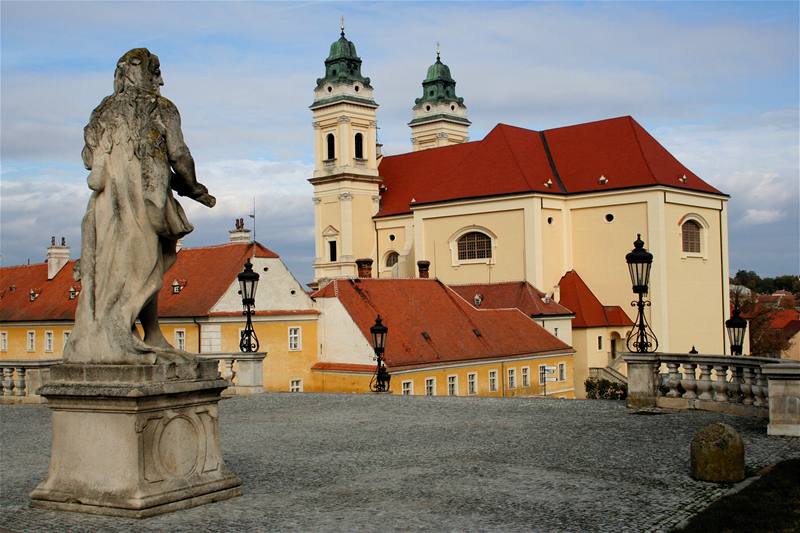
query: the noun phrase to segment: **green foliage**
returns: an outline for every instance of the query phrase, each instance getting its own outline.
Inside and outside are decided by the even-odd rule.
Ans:
[[[733,278],[735,284],[744,286],[751,290],[761,294],[771,294],[779,290],[785,290],[795,294],[800,293],[800,276],[794,275],[784,275],[773,278],[761,278],[755,271],[739,270]]]
[[[587,378],[584,383],[588,399],[596,399],[623,400],[627,398],[627,385],[610,381],[606,379]]]

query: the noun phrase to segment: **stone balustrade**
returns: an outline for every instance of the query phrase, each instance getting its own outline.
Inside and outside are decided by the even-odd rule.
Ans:
[[[43,403],[44,399],[36,394],[37,390],[49,380],[49,369],[52,365],[60,363],[62,359],[49,359],[47,360],[10,360],[0,361],[0,403]]]
[[[646,354],[626,353],[622,355],[628,365],[628,406],[634,408],[657,407],[675,409],[696,409],[721,412],[738,415],[776,418],[780,409],[780,421],[770,424],[776,428],[771,434],[791,434],[794,430],[800,436],[800,365],[771,358],[733,356],[654,353]]]
[[[231,382],[231,386],[222,395],[244,395],[255,394],[263,392],[263,361],[266,356],[266,352],[245,353],[237,352],[204,353],[197,354],[198,358],[210,360],[218,360],[220,375],[225,379]]]

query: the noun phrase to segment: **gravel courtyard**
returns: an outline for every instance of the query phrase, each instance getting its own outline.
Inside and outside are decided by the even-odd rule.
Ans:
[[[653,416],[631,414],[621,402],[552,400],[517,398],[506,399],[307,394],[268,394],[252,397],[238,397],[221,402],[220,413],[223,451],[228,464],[243,480],[243,497],[139,521],[29,509],[28,494],[47,474],[50,443],[50,415],[45,405],[0,406],[0,527],[18,532],[51,531],[338,531],[665,531],[720,496],[728,489],[689,479],[689,444],[694,431],[713,421],[724,421],[736,427],[744,437],[749,474],[780,460],[800,456],[800,439],[766,436],[766,421],[700,412],[665,413]]]

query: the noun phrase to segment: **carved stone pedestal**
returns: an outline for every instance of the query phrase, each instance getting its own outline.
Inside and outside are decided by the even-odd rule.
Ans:
[[[40,389],[39,394],[45,397],[52,412],[52,452],[48,478],[31,493],[32,507],[140,518],[191,507],[240,495],[240,480],[224,464],[219,442],[217,403],[228,382],[219,378],[216,361],[198,361],[189,365],[57,365],[51,368],[51,382]]]

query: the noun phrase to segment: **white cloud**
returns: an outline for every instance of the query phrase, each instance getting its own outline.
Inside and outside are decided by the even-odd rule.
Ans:
[[[769,209],[765,209],[761,210],[757,209],[747,209],[744,217],[743,222],[756,225],[761,224],[767,224],[775,222],[784,217],[784,212],[779,210]]]

